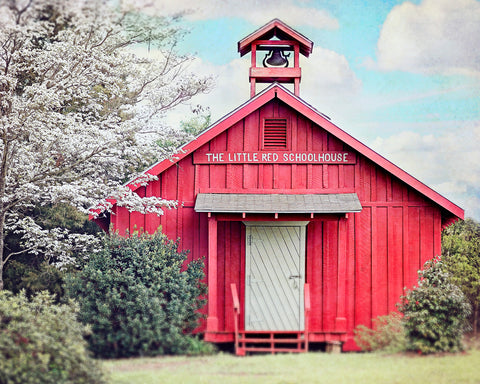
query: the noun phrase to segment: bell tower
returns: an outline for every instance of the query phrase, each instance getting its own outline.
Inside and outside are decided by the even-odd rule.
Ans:
[[[270,83],[274,82],[294,84],[294,94],[299,97],[299,91],[301,76],[301,69],[299,63],[299,58],[300,54],[308,58],[313,49],[313,42],[308,39],[278,19],[274,19],[259,29],[238,42],[238,51],[241,57],[251,51],[251,65],[249,74],[250,84],[250,97],[256,96],[256,83]]]

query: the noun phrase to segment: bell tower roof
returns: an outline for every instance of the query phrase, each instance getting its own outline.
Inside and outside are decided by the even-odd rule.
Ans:
[[[261,83],[289,83],[294,85],[294,94],[299,97],[299,91],[301,76],[301,69],[299,63],[300,54],[308,58],[313,49],[313,42],[278,19],[274,19],[238,42],[238,51],[242,57],[251,51],[251,64],[249,76],[250,82],[250,96],[254,97],[256,93],[256,84]],[[263,60],[261,56],[264,55]]]
[[[251,51],[253,42],[257,40],[271,40],[274,36],[281,40],[295,41],[298,42],[300,49],[300,53],[306,57],[309,56],[313,49],[313,42],[278,19],[274,19],[269,22],[238,42],[238,51],[242,57],[243,56]]]

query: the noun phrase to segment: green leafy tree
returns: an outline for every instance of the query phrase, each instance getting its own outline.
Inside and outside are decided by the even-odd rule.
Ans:
[[[181,130],[192,136],[196,136],[197,135],[210,126],[211,122],[211,114],[208,110],[203,113],[204,109],[200,107],[196,107],[198,108],[193,111],[196,115],[190,119],[186,121],[181,121],[180,124]]]
[[[441,258],[437,257],[425,263],[424,269],[418,272],[419,277],[417,286],[402,296],[402,301],[399,310],[404,316],[404,324],[407,340],[407,349],[427,354],[439,352],[455,352],[463,349],[462,338],[468,326],[468,317],[471,313],[471,307],[462,291],[452,281],[449,273],[445,271]]]
[[[451,275],[454,283],[460,287],[471,303],[473,312],[472,317],[472,326],[475,336],[478,332],[478,321],[480,313],[480,223],[469,218],[464,221],[459,221],[445,229],[442,234],[442,259],[446,269]]]
[[[157,142],[160,148],[169,149],[173,152],[176,152],[180,146],[192,140],[196,136],[210,126],[211,122],[211,114],[208,108],[203,108],[198,106],[192,109],[193,117],[187,120],[182,120],[180,123],[180,129],[173,132],[168,137]]]
[[[63,288],[64,278],[66,271],[79,269],[86,262],[80,254],[76,254],[71,247],[64,246],[64,258],[68,256],[72,261],[61,268],[57,267],[58,258],[50,254],[46,254],[36,248],[30,251],[23,249],[21,240],[22,236],[16,233],[10,233],[5,240],[5,246],[6,252],[14,255],[5,266],[4,277],[5,289],[17,293],[24,289],[28,298],[38,292],[46,290],[55,295],[56,300],[60,301],[64,295]],[[65,233],[70,233],[70,240],[72,233],[89,236],[97,235],[101,230],[96,224],[88,220],[88,216],[67,204],[56,204],[49,206],[36,206],[25,214],[32,217],[46,230],[50,231],[58,227],[64,228]]]
[[[178,252],[178,243],[167,239],[164,234],[158,232],[154,235],[142,234],[124,238],[114,234],[105,238],[102,251],[92,254],[83,270],[67,279],[67,293],[79,301],[81,309],[79,316],[81,321],[92,326],[93,334],[89,339],[90,347],[96,356],[112,358],[142,355],[171,354],[189,353],[192,345],[198,346],[192,332],[197,326],[200,315],[199,311],[205,303],[206,286],[201,281],[204,277],[202,260],[192,261],[185,267],[187,251]]]
[[[30,298],[39,292],[43,291],[47,291],[53,295],[57,304],[64,299],[64,280],[65,272],[46,262],[39,262],[39,258],[32,258],[25,255],[16,260],[11,261],[5,271],[5,277],[6,289],[16,293],[24,291],[27,297]]]
[[[89,355],[86,342],[83,337],[88,331],[86,327],[77,321],[78,306],[72,302],[55,306],[53,297],[46,292],[34,295],[30,301],[23,291],[14,296],[10,291],[0,291],[0,383],[23,384],[61,383],[96,384],[105,382],[100,366]]]

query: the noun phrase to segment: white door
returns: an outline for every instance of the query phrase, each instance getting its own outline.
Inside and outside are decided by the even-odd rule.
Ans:
[[[246,259],[245,330],[295,331],[304,329],[304,300],[303,296],[305,277],[305,227],[307,223],[256,223],[256,224],[246,222]]]

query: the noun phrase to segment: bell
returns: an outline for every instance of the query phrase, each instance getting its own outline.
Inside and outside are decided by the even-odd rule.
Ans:
[[[290,53],[286,55],[283,51],[283,49],[282,48],[274,47],[266,54],[264,59],[263,62],[263,66],[267,68],[267,64],[270,66],[281,66],[288,67],[289,63],[287,58],[290,54]]]

